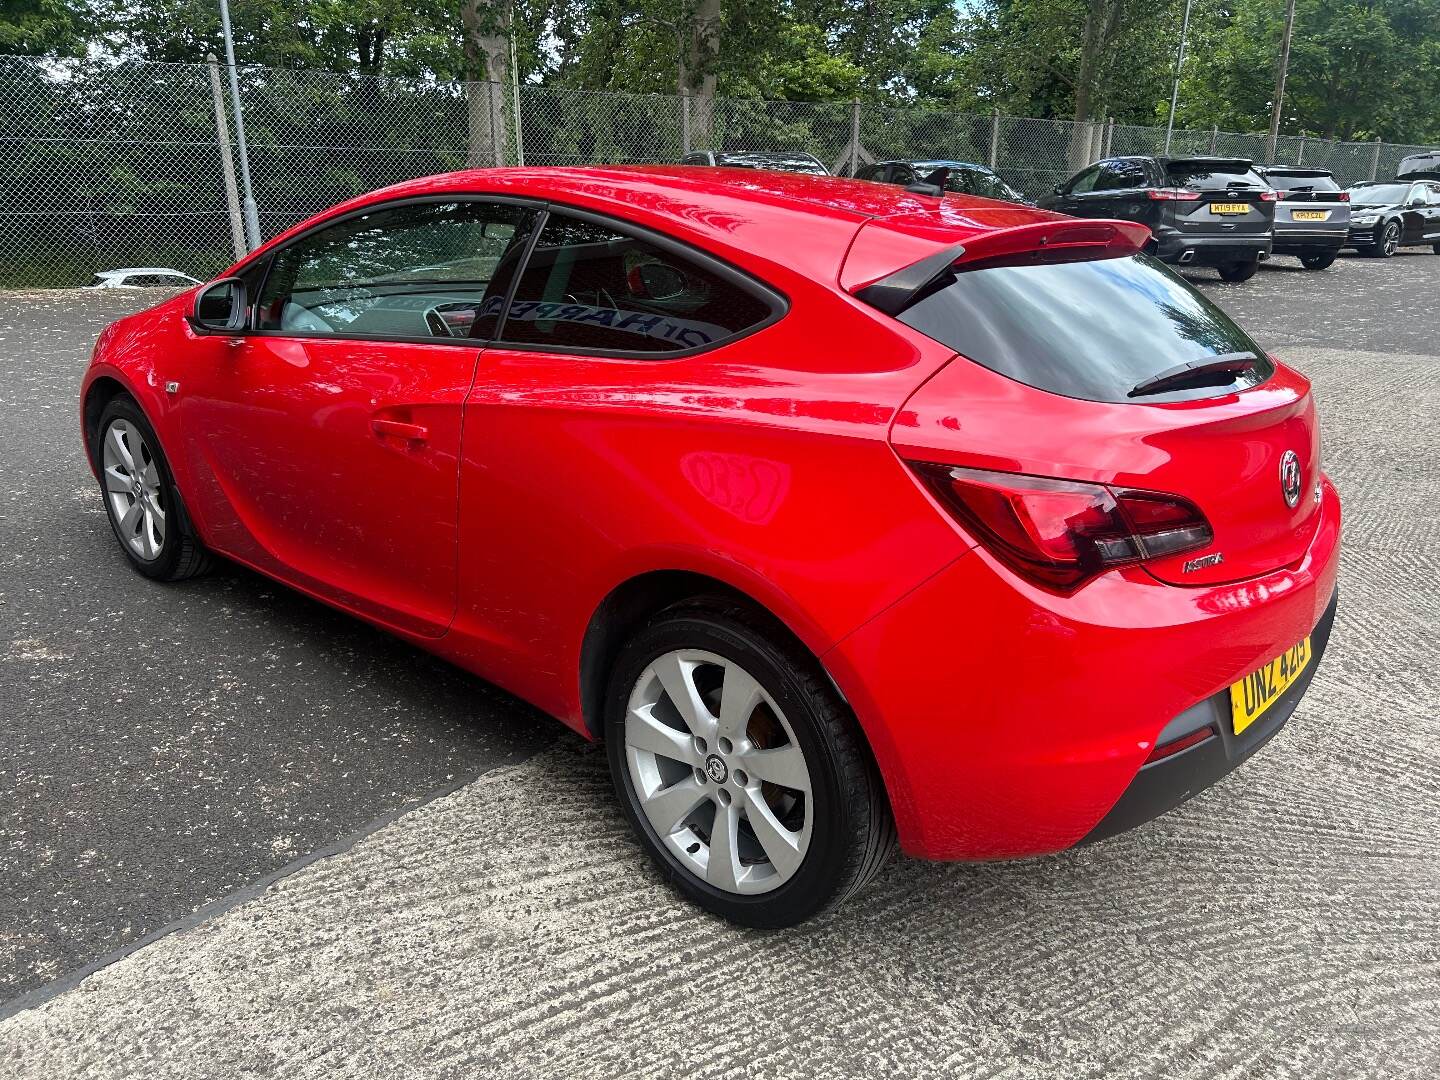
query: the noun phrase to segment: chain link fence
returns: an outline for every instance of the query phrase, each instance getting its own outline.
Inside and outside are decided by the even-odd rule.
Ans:
[[[674,162],[690,150],[806,150],[840,173],[870,161],[894,158],[949,158],[989,164],[1020,191],[1036,198],[1092,160],[1109,155],[1160,153],[1166,140],[1163,128],[837,103],[813,103],[584,92],[537,86],[427,81],[247,67],[238,72],[255,200],[263,236],[270,236],[343,199],[405,179],[472,166]],[[170,266],[200,278],[214,275],[243,252],[244,233],[234,179],[238,169],[224,69],[212,64],[121,63],[0,57],[0,286],[85,284],[97,271],[124,266]],[[1276,144],[1276,161],[1328,168],[1344,183],[1391,176],[1402,157],[1423,147],[1285,137]],[[1265,135],[1177,129],[1171,141],[1172,154],[1218,154],[1264,160]]]

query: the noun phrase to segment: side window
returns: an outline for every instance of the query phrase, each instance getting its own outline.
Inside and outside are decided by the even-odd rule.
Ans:
[[[706,154],[702,153],[692,153],[685,156],[682,160],[682,164],[691,165],[708,165],[708,159]]]
[[[883,167],[871,164],[863,166],[855,173],[855,179],[872,180],[877,180],[882,179],[878,175]]]
[[[697,263],[650,242],[562,213],[550,213],[519,281],[501,333],[502,342],[543,347],[642,353],[670,353],[718,343],[766,320],[772,313],[771,304],[761,296]]]
[[[299,240],[277,253],[260,295],[255,326],[261,330],[374,338],[485,337],[492,336],[534,211],[509,205],[457,201],[416,203],[387,207],[346,219]]]
[[[1103,163],[1094,190],[1101,191],[1133,189],[1144,186],[1146,181],[1145,170],[1142,163],[1134,161],[1113,160]]]
[[[898,164],[891,167],[890,174],[890,182],[899,185],[910,185],[919,182],[921,178],[912,167],[902,164]]]
[[[1075,176],[1065,189],[1066,193],[1075,194],[1087,193],[1095,189],[1101,170],[1101,166],[1097,164],[1091,166]]]

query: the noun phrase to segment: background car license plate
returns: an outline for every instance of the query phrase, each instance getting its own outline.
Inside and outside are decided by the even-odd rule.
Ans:
[[[1211,203],[1210,209],[1213,213],[1227,215],[1244,214],[1248,212],[1248,204],[1244,203],[1217,203]]]
[[[1257,719],[1274,703],[1306,668],[1311,658],[1311,641],[1308,637],[1267,664],[1230,687],[1233,731],[1237,736]]]
[[[1297,211],[1292,211],[1292,219],[1304,221],[1323,221],[1327,219],[1329,215],[1329,211]]]

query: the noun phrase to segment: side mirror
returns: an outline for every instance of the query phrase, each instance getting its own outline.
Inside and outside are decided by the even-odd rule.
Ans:
[[[1052,190],[1055,195],[1065,195],[1065,187],[1063,183],[1061,184],[1056,184]]]
[[[245,284],[238,278],[223,278],[204,287],[196,294],[189,322],[194,329],[203,333],[234,333],[244,329],[247,319],[248,305]]]

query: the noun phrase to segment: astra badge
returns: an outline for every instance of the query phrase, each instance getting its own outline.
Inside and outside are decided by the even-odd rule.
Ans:
[[[1288,507],[1293,509],[1299,502],[1302,491],[1302,483],[1301,470],[1297,455],[1293,450],[1287,450],[1281,459],[1279,476],[1283,496]]]
[[[1221,564],[1223,560],[1223,553],[1217,552],[1185,561],[1182,567],[1183,573],[1192,573]]]

